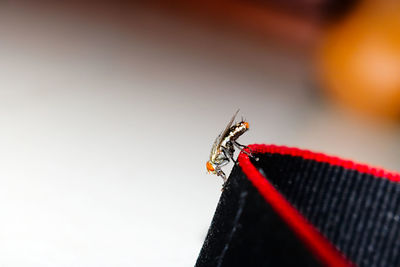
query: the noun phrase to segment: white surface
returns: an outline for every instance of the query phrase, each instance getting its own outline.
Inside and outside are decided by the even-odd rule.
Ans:
[[[362,122],[315,103],[308,95],[307,69],[301,57],[278,52],[264,44],[241,41],[241,37],[210,31],[194,26],[186,26],[169,18],[157,18],[144,14],[129,31],[119,31],[105,23],[78,20],[74,16],[10,7],[0,10],[0,252],[0,266],[191,266],[195,263],[219,197],[221,182],[219,178],[206,174],[205,165],[212,142],[238,106],[250,123],[251,130],[240,140],[244,143],[273,143],[300,146],[384,166],[392,169],[399,168],[399,129]]]

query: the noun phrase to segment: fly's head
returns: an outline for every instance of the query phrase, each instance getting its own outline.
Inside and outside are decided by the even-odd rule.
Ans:
[[[215,166],[211,161],[207,161],[206,164],[206,168],[208,172],[209,173],[216,174]]]

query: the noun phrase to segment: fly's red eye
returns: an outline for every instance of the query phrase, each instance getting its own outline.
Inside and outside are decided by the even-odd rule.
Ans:
[[[244,126],[245,124],[246,129],[249,129],[249,123],[247,122],[243,122]]]
[[[213,166],[210,161],[207,161],[206,166],[208,172],[214,172],[215,170]]]

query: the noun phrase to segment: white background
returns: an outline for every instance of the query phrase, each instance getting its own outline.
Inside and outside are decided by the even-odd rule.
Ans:
[[[250,131],[240,139],[242,143],[271,143],[302,147],[399,170],[400,147],[398,127],[361,120],[336,109],[316,96],[318,89],[310,80],[311,67],[306,55],[295,51],[287,51],[267,42],[248,41],[240,34],[226,33],[171,16],[144,11],[133,12],[134,22],[123,28],[103,20],[91,19],[60,11],[18,6],[1,6],[0,15],[0,266],[193,266],[200,250],[220,195],[221,179],[207,174],[205,165],[212,143],[237,108],[250,124]]]

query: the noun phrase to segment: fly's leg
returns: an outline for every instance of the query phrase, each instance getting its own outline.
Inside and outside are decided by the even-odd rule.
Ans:
[[[225,157],[229,158],[231,160],[237,165],[238,164],[238,160],[237,162],[233,157],[233,153],[231,153],[227,150],[224,148],[222,148],[222,152],[224,153]]]
[[[252,155],[253,151],[247,146],[241,144],[236,141],[233,141],[233,144],[240,150],[248,156],[255,159],[256,161],[260,160],[256,157],[255,157]],[[250,153],[244,150],[245,148],[249,149]]]
[[[221,169],[221,167],[226,165],[230,162],[229,159],[228,155],[232,155],[231,154],[226,152],[223,149],[222,152],[224,153],[220,154],[226,157],[221,159],[222,161],[215,169],[217,175],[221,177],[223,180],[223,184],[221,190],[222,191],[226,188],[227,180],[227,178],[225,174]]]
[[[221,177],[223,179],[223,183],[225,184],[227,180],[225,173],[218,167],[217,169],[216,167],[216,171],[215,169],[217,175]]]
[[[217,170],[216,168],[217,175],[222,177],[223,181],[223,182],[222,186],[221,191],[224,191],[226,187],[227,182],[227,178],[225,174],[222,170],[218,168]]]
[[[230,158],[226,157],[225,153],[223,153],[225,157],[220,158],[220,163],[216,166],[215,171],[218,176],[221,176],[224,182],[225,183],[227,179],[225,174],[222,170],[221,167],[222,167],[228,164],[229,163],[229,159]],[[222,154],[221,155],[222,157]]]
[[[248,147],[239,143],[235,140],[236,141],[232,141],[232,143],[233,143],[237,146],[244,148]]]
[[[235,140],[234,142],[233,140],[233,144],[235,145],[240,149],[248,148],[250,151],[251,152],[253,151],[248,147],[239,143]]]
[[[251,157],[252,157],[252,155],[243,149],[247,148],[251,151],[249,152],[252,152],[252,150],[246,146],[240,144],[236,141],[231,142],[242,152]]]

